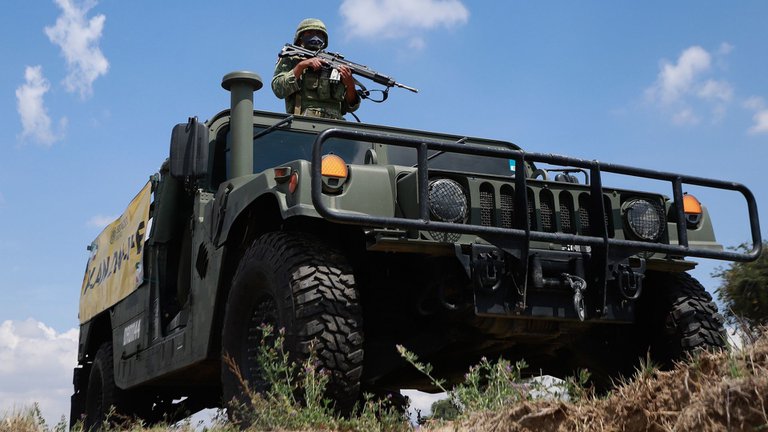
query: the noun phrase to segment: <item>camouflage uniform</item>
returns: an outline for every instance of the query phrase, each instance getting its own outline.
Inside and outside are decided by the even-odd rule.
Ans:
[[[341,81],[331,82],[330,77],[331,70],[327,67],[316,71],[309,68],[305,69],[300,79],[296,78],[293,72],[294,67],[303,59],[299,57],[280,58],[276,66],[271,84],[273,91],[278,98],[285,99],[286,113],[337,119],[343,119],[344,114],[355,111],[360,105],[359,97],[353,106],[346,102],[346,88]],[[301,22],[297,29],[294,43],[298,43],[302,32],[308,30],[318,30],[325,33],[327,42],[327,32],[324,25],[320,20],[312,19],[306,19]]]

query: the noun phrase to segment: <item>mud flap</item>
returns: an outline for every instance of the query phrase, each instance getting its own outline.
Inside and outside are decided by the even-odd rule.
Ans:
[[[85,413],[86,390],[87,388],[87,377],[88,375],[83,367],[78,367],[73,370],[73,378],[74,392],[71,397],[70,429],[73,429],[76,423],[81,420]]]

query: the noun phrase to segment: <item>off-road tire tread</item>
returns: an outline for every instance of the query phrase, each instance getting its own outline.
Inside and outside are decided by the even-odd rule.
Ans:
[[[713,301],[712,297],[698,281],[687,273],[663,273],[655,272],[649,274],[646,283],[656,294],[648,299],[653,301],[656,311],[652,316],[653,321],[650,326],[657,334],[651,334],[653,358],[666,367],[671,367],[675,361],[684,360],[686,356],[701,350],[717,350],[727,346],[724,320]],[[651,294],[647,291],[644,295]]]
[[[92,402],[90,398],[94,389],[91,386],[94,375],[97,371],[101,371],[102,399],[102,407],[103,413],[96,414],[101,417],[108,411],[110,406],[114,406],[118,409],[121,408],[119,403],[120,391],[116,386],[114,378],[112,344],[109,342],[104,342],[99,346],[94,357],[94,363],[92,364],[87,387],[88,391],[86,398],[85,411],[87,416],[84,423],[86,430],[101,430],[103,426],[103,422],[106,418],[99,418],[96,422],[92,417]]]
[[[352,269],[341,254],[307,234],[283,232],[273,232],[262,235],[245,253],[238,266],[233,279],[233,287],[240,275],[256,262],[268,262],[277,274],[288,274],[291,290],[284,293],[284,304],[292,305],[293,309],[288,315],[293,317],[293,330],[286,328],[286,344],[288,349],[296,349],[300,353],[292,353],[298,358],[306,358],[314,341],[320,367],[331,374],[326,393],[341,411],[349,411],[358,399],[363,366],[363,331],[362,312]]]
[[[671,304],[671,309],[665,323],[665,328],[669,335],[678,335],[679,347],[674,347],[675,351],[679,348],[680,352],[691,352],[701,349],[721,348],[726,346],[726,337],[723,317],[719,314],[711,296],[698,281],[685,272],[671,275],[667,294]]]

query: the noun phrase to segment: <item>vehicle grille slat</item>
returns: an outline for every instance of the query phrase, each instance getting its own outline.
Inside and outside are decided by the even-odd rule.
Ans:
[[[579,220],[579,228],[578,233],[584,235],[592,235],[592,228],[590,223],[589,212],[589,203],[590,199],[589,194],[584,193],[579,195],[578,204],[579,202],[579,208],[578,212]]]
[[[528,211],[528,215],[530,230],[534,231],[538,230],[538,227],[536,214],[535,195],[532,189],[529,188],[527,191]]]
[[[569,234],[575,234],[576,232],[575,224],[573,220],[574,212],[574,203],[572,195],[566,192],[561,192],[559,196],[560,221],[562,232]]]
[[[540,208],[541,230],[547,232],[554,232],[556,228],[554,216],[554,195],[548,190],[543,190],[540,195]]]
[[[481,226],[494,226],[495,201],[494,196],[494,189],[490,184],[484,183],[480,188],[480,208]]]
[[[500,226],[503,228],[513,228],[514,212],[514,192],[512,187],[506,185],[501,187],[500,196]]]
[[[590,194],[585,192],[577,194],[569,191],[560,191],[555,200],[555,193],[548,189],[543,189],[537,192],[532,188],[527,189],[527,217],[532,231],[559,232],[570,234],[595,235],[594,228],[589,217],[590,209]],[[481,183],[479,194],[479,218],[478,222],[481,226],[505,228],[510,229],[515,227],[514,198],[514,188],[509,185],[504,185],[497,191],[491,183]],[[604,203],[606,211],[604,223],[608,229],[608,236],[614,238],[611,202],[610,197],[604,196]]]

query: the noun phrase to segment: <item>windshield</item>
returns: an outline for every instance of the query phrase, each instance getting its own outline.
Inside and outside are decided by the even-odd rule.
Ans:
[[[267,169],[282,165],[293,160],[311,160],[312,154],[312,147],[317,134],[277,129],[254,140],[253,147],[253,172],[257,173]],[[348,163],[353,164],[363,164],[366,150],[370,148],[372,144],[354,141],[333,138],[323,145],[323,155],[331,153],[338,155]],[[231,134],[228,133],[226,139],[226,167],[227,177],[229,179],[231,151]],[[267,128],[261,127],[254,127],[254,135]]]
[[[276,130],[254,140],[253,152],[254,156],[254,173],[280,165],[293,160],[311,160],[312,154],[312,146],[316,138],[315,134],[284,130]],[[332,139],[323,145],[323,155],[331,153],[338,155],[348,163],[353,164],[363,164],[366,150],[370,148],[372,144],[340,139]],[[261,127],[254,127],[254,135],[265,129]]]
[[[435,151],[430,151],[428,154],[429,160],[428,164],[430,170],[440,170],[478,173],[503,176],[514,176],[515,165],[515,161],[503,158],[499,158],[469,155],[456,153],[442,153]],[[390,164],[413,166],[417,164],[417,154],[415,149],[395,146],[389,146],[387,150]]]
[[[294,130],[276,129],[255,139],[253,143],[253,172],[258,173],[267,169],[277,167],[294,160],[312,160],[312,147],[317,135],[310,132],[301,132]],[[456,153],[429,151],[429,169],[451,171],[510,177],[514,177],[515,161],[510,159],[468,155]],[[341,156],[348,164],[364,164],[366,150],[373,148],[372,143],[336,138],[331,138],[323,144],[323,155],[331,153]],[[417,164],[417,155],[415,149],[386,144],[384,150],[387,154],[387,163],[396,165],[413,166]],[[226,130],[226,145],[220,147],[223,154],[218,160],[225,161],[226,174],[222,168],[219,176],[215,175],[211,184],[215,187],[226,178],[230,178],[231,134]],[[254,135],[264,131],[266,127],[254,126]]]

